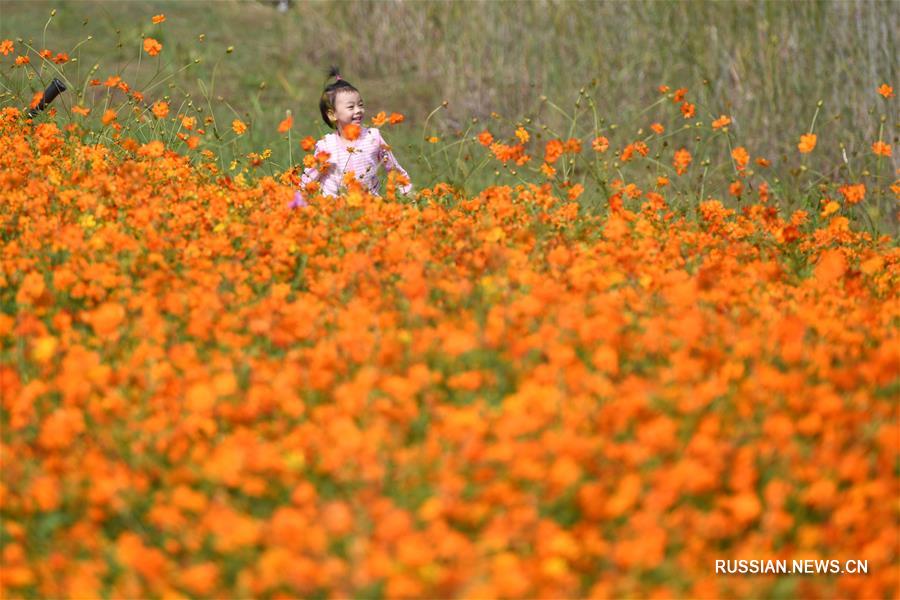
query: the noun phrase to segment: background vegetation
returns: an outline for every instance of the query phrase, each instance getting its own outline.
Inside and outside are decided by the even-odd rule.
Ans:
[[[782,134],[811,117],[817,99],[824,100],[828,116],[840,117],[835,129],[849,141],[851,132],[874,130],[870,113],[878,109],[869,87],[872,80],[896,81],[900,14],[893,2],[866,1],[816,2],[556,2],[544,0],[511,4],[499,2],[405,2],[383,1],[297,3],[285,14],[262,2],[116,2],[5,0],[0,5],[0,35],[40,41],[49,8],[57,8],[57,16],[46,37],[46,44],[62,51],[92,32],[95,40],[80,47],[85,64],[100,62],[106,72],[136,66],[140,33],[149,31],[148,14],[167,13],[171,16],[160,40],[184,59],[200,56],[205,62],[173,81],[178,87],[199,92],[193,84],[219,64],[216,91],[241,112],[262,108],[261,118],[279,119],[285,107],[313,120],[327,65],[338,62],[375,107],[385,106],[420,119],[445,99],[450,103],[447,122],[460,124],[470,116],[486,117],[492,110],[508,116],[537,112],[540,94],[574,102],[578,89],[593,79],[598,80],[602,110],[613,119],[622,111],[651,102],[660,83],[684,85],[700,93],[703,104],[740,115],[736,123],[752,143],[788,143]],[[227,46],[236,48],[228,60],[218,61]],[[205,43],[197,45],[198,35],[205,33]],[[114,48],[106,40],[119,40]]]

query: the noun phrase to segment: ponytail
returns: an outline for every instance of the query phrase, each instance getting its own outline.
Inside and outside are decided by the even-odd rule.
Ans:
[[[336,82],[342,79],[340,72],[339,67],[332,65],[329,70],[328,79],[334,78]]]

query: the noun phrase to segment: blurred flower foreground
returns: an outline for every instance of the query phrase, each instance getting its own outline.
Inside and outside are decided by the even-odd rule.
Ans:
[[[252,184],[214,175],[158,141],[131,145],[123,156],[7,107],[0,112],[0,328],[2,597],[750,597],[884,597],[898,594],[898,247],[888,238],[854,231],[840,214],[822,222],[799,210],[784,218],[763,201],[734,212],[713,199],[698,204],[696,220],[675,216],[659,193],[621,203],[602,216],[591,215],[549,185],[494,186],[467,198],[442,185],[420,191],[416,203],[367,196],[357,189],[334,201],[311,196],[308,205],[289,208],[295,188],[268,176]],[[867,559],[868,575],[717,577],[716,559]]]

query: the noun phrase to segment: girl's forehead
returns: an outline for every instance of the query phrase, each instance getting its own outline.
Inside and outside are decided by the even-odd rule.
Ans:
[[[361,96],[358,91],[350,90],[342,90],[337,92],[335,99],[335,103],[342,102],[355,102],[361,100]]]

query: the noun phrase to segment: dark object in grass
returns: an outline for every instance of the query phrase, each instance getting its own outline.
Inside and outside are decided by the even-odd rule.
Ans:
[[[32,118],[39,112],[43,110],[61,93],[67,89],[64,83],[55,77],[45,90],[39,103],[36,108],[31,108],[27,111],[28,117]]]

